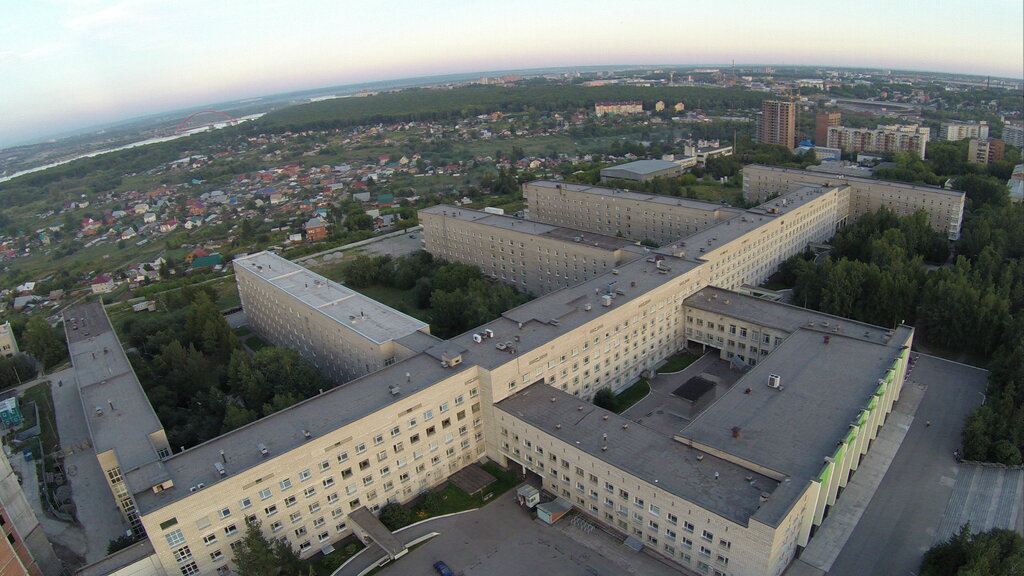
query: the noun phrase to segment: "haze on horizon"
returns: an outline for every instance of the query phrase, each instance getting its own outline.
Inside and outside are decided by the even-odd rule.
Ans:
[[[306,0],[294,4],[268,0],[229,2],[140,0],[36,0],[5,5],[0,37],[0,147],[37,140],[76,129],[214,102],[353,83],[477,71],[601,65],[659,65],[756,64],[864,67],[933,71],[1024,78],[1024,3],[1015,0],[866,2],[795,1],[782,4],[748,0],[727,0],[714,4],[589,1],[495,3],[393,1],[389,2]]]

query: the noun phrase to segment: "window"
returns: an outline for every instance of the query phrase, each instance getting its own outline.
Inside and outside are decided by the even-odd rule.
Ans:
[[[334,482],[333,477],[329,477],[322,480],[322,486],[325,488],[329,488],[333,486]]]
[[[217,562],[223,559],[223,555],[222,551],[218,549],[218,550],[211,552],[210,555],[211,561]]]
[[[243,498],[240,502],[240,508],[244,510],[249,508],[252,506],[252,502],[250,498],[246,497],[247,498]]]
[[[219,515],[220,519],[224,519],[230,517],[231,513],[230,508],[224,508],[219,511]]]
[[[237,533],[238,533],[237,525],[235,524],[230,524],[224,528],[224,531],[227,536],[231,536]]]
[[[173,555],[176,562],[181,563],[192,559],[192,555],[188,546],[183,546],[183,547],[173,550]]]
[[[306,536],[307,532],[307,530],[305,526],[297,528],[298,529],[294,530],[294,534],[298,537]]]
[[[258,494],[261,500],[265,500],[270,498],[272,494],[272,492],[270,488],[265,488],[261,490],[260,490]]]
[[[384,438],[382,434],[379,434],[374,436],[373,440],[374,446],[378,446],[384,442]]]
[[[377,455],[377,462],[381,462],[387,459],[388,454],[386,450],[382,451],[380,451]]]
[[[330,536],[329,537],[329,532],[325,531],[321,532],[318,536],[318,541],[322,543],[328,540],[329,540]]]
[[[282,480],[281,480],[279,484],[281,490],[283,491],[289,489],[292,485],[290,478],[286,478]]]
[[[297,496],[293,495],[291,495],[284,500],[284,505],[285,503],[286,507],[290,507],[296,504],[297,500]]]
[[[369,460],[364,460],[359,463],[359,469],[362,471],[367,470],[370,466]]]
[[[731,549],[731,542],[727,540],[723,539],[719,539],[719,546],[725,549]]]
[[[303,493],[305,498],[309,498],[315,495],[316,494],[316,490],[315,486],[310,486],[305,489]]]
[[[685,520],[684,525],[684,529],[688,532],[693,533],[695,528],[693,524]]]
[[[703,545],[699,547],[699,552],[702,556],[710,558],[711,556],[711,551],[704,546]]]
[[[209,546],[217,541],[217,535],[213,533],[206,535],[203,538],[204,545]]]
[[[707,541],[709,542],[713,542],[714,540],[714,534],[705,529],[702,534],[702,538]]]
[[[657,506],[653,504],[652,503],[649,507],[649,511],[652,515],[656,516],[660,516],[660,508]]]
[[[444,413],[448,411],[449,410],[449,406],[448,402],[443,402],[439,407],[439,411],[440,413]]]
[[[181,530],[182,529],[176,529],[165,535],[166,541],[170,547],[175,547],[179,546],[185,542],[185,539]]]
[[[366,451],[366,447],[365,443],[361,443],[356,446],[356,452],[357,454],[361,454],[365,452]]]
[[[456,406],[461,405],[464,403],[464,397],[463,395],[459,395],[455,397],[454,402]]]
[[[180,569],[183,576],[193,576],[198,574],[199,570],[197,564],[193,561],[186,564],[181,565]]]
[[[668,523],[672,525],[676,525],[678,520],[677,516],[671,513],[667,513],[667,519]]]
[[[280,521],[275,521],[270,524],[271,531],[275,533],[279,531],[283,528],[283,523]]]
[[[391,429],[390,434],[391,438],[395,438],[401,434],[401,430],[400,427],[396,426]]]
[[[313,502],[315,503],[309,505],[308,508],[310,513],[315,513],[319,511],[320,510],[320,506],[319,502]]]
[[[329,495],[328,495],[326,500],[328,504],[332,504],[336,502],[339,498],[339,497],[338,493],[333,493]]]
[[[330,465],[329,461],[322,461],[319,466],[321,473],[330,469]]]
[[[433,411],[431,410],[426,410],[423,415],[423,419],[424,421],[428,421],[432,419],[433,417]]]
[[[309,469],[305,469],[299,473],[299,480],[301,481],[305,481],[310,479],[311,477],[311,472]]]

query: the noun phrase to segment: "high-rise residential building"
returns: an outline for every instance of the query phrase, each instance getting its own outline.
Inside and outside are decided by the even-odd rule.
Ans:
[[[1024,147],[1024,123],[1014,123],[1008,122],[1004,125],[1003,132],[1003,136],[1002,140],[1008,145],[1014,146],[1019,148]]]
[[[781,145],[792,149],[796,144],[796,134],[797,102],[790,98],[785,100],[779,100],[769,99],[762,102],[762,114],[758,128],[758,142],[763,143]]]
[[[930,138],[930,128],[918,125],[878,125],[875,129],[834,126],[828,128],[827,147],[840,148],[848,152],[853,151],[894,152],[913,151],[921,158],[925,158],[927,144]]]
[[[939,132],[938,139],[942,140],[955,141],[967,139],[984,139],[989,137],[989,127],[986,121],[974,122],[967,122],[954,121],[942,123]]]
[[[968,157],[967,159],[969,163],[982,164],[986,165],[991,163],[1000,161],[1004,158],[1005,150],[1005,143],[1001,140],[989,138],[983,139],[971,139],[968,148]]]
[[[831,127],[837,127],[841,125],[841,113],[837,111],[820,111],[816,114],[815,137],[814,142],[816,146],[824,147],[828,140],[828,129]]]

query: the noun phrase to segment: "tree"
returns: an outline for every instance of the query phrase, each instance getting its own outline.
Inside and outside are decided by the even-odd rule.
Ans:
[[[922,560],[919,572],[920,576],[1016,576],[1024,572],[1024,538],[1013,530],[995,529],[973,535],[969,524],[964,524],[960,530],[947,541],[936,545],[926,552]]]
[[[258,416],[253,410],[249,410],[236,404],[232,403],[227,405],[224,418],[221,429],[221,433],[223,434],[241,427],[257,420]]]
[[[261,523],[257,520],[246,521],[246,532],[238,545],[234,547],[234,562],[238,576],[302,576],[305,572],[304,567],[298,556],[286,540],[276,539],[271,540],[264,536],[261,530]]]
[[[116,552],[129,547],[138,540],[132,535],[124,534],[108,541],[107,550],[107,555],[110,555]]]
[[[391,502],[381,508],[379,518],[382,523],[391,530],[394,531],[407,525],[412,521],[412,514],[410,510],[404,506],[395,502]]]
[[[0,389],[4,389],[25,382],[34,378],[37,372],[36,368],[36,364],[31,358],[24,354],[18,354],[9,358],[0,356]]]
[[[345,221],[345,225],[350,230],[373,230],[374,226],[374,219],[370,215],[363,213],[365,214],[357,214],[349,216]]]
[[[67,348],[62,334],[48,324],[42,317],[34,316],[28,322],[22,336],[22,347],[46,368],[51,367],[67,359],[68,355]]]
[[[597,406],[610,411],[616,411],[618,402],[616,397],[609,387],[604,387],[596,392],[593,399],[593,403]]]

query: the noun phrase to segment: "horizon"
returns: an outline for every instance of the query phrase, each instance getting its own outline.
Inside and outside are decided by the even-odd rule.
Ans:
[[[873,69],[1023,79],[1024,73],[1024,5],[996,1],[964,5],[934,5],[921,0],[892,5],[872,1],[855,9],[833,2],[822,10],[785,12],[744,0],[703,8],[698,17],[678,6],[653,6],[624,15],[614,12],[612,4],[572,2],[554,7],[531,1],[499,20],[487,11],[470,15],[453,3],[424,7],[399,0],[386,11],[368,6],[338,7],[320,0],[289,8],[300,26],[283,26],[279,8],[270,1],[253,1],[240,19],[228,7],[188,1],[171,6],[145,0],[56,0],[14,6],[0,46],[0,70],[9,80],[0,91],[0,149],[31,144],[166,113],[220,103],[371,83],[398,82],[429,77],[546,69],[719,66],[762,66]],[[440,36],[435,29],[443,24],[462,33]],[[674,61],[682,64],[624,64],[615,62]],[[929,35],[907,34],[908,21]],[[644,28],[644,34],[608,34]],[[707,22],[729,22],[728,26],[700,26]],[[545,13],[544,19],[528,19],[530,13]],[[352,27],[352,21],[373,26]]]

